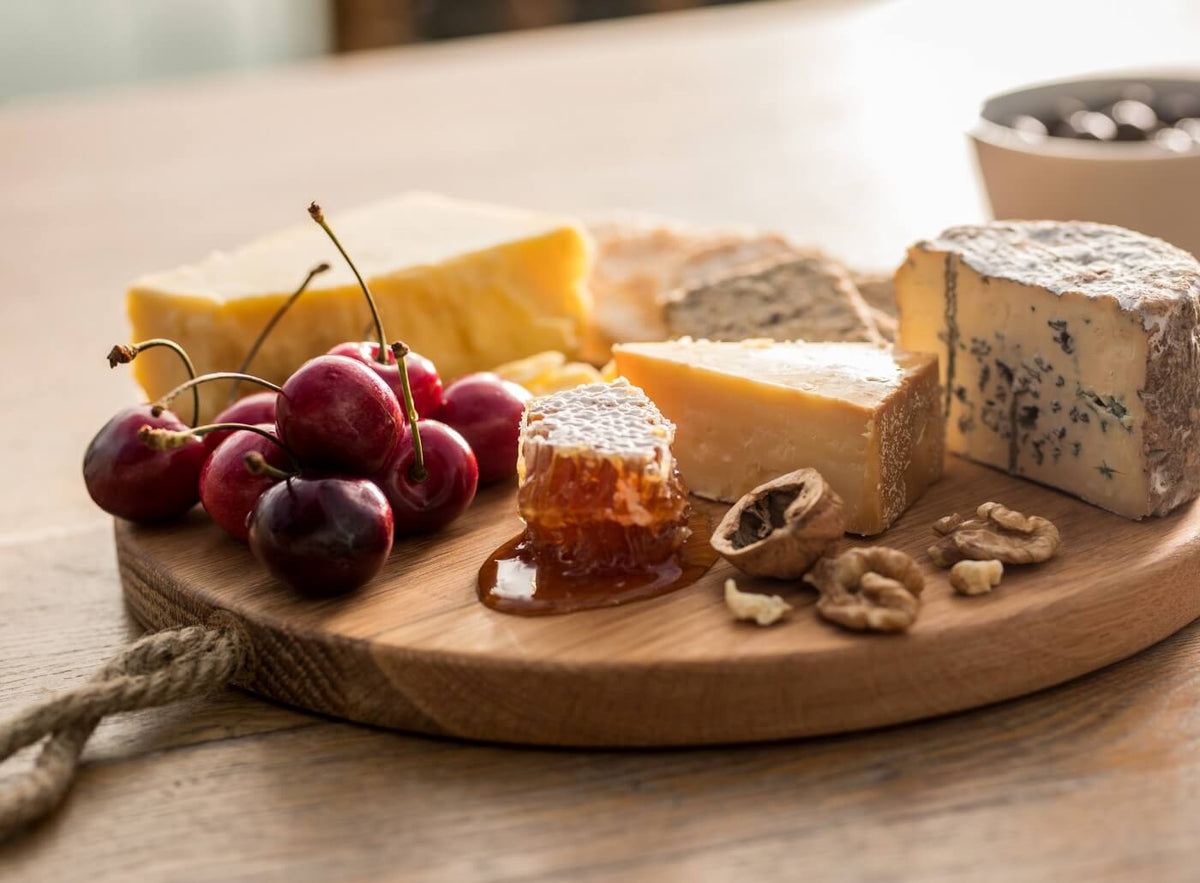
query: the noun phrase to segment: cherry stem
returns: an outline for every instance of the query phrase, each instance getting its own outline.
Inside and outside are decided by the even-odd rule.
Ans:
[[[282,392],[281,387],[255,376],[238,372],[216,372],[196,377],[176,387],[152,404],[152,412],[156,417],[165,409],[176,396],[189,389],[210,381],[226,379],[242,380],[255,383],[273,390],[278,394]]]
[[[396,360],[400,375],[403,397],[403,406],[413,434],[414,462],[409,471],[409,476],[413,481],[420,482],[425,481],[429,474],[424,462],[422,444],[418,424],[418,416],[412,394],[406,367],[405,358],[411,350],[406,344],[396,341],[391,346],[391,350]]]
[[[198,377],[192,361],[182,346],[173,340],[162,338],[154,338],[130,345],[114,345],[107,356],[110,368],[115,368],[119,364],[128,364],[143,351],[157,347],[167,347],[177,354],[183,363],[190,381]],[[198,421],[200,404],[199,393],[198,389],[193,388],[193,411],[190,425],[195,427]]]
[[[247,471],[255,475],[266,475],[281,480],[287,480],[294,477],[298,473],[284,471],[270,464],[260,452],[250,451],[245,454],[243,460]]]
[[[143,425],[138,432],[139,441],[156,450],[168,450],[180,447],[213,432],[224,431],[249,431],[270,440],[286,454],[294,467],[299,471],[299,460],[293,451],[274,434],[255,425],[235,422],[224,422],[211,424],[180,431],[175,431]]]
[[[308,208],[309,215],[323,230],[328,236],[349,266],[357,280],[369,306],[378,342],[378,347],[376,359],[380,364],[387,364],[387,345],[381,318],[374,298],[367,284],[354,263],[324,218],[322,210],[316,202],[311,202]]]
[[[237,370],[241,373],[246,373],[261,347],[283,316],[307,289],[316,276],[329,270],[330,266],[327,262],[322,262],[311,269],[301,284],[274,313],[263,328],[251,346]],[[231,388],[227,401],[227,405],[232,404],[236,399],[240,381],[235,381]]]

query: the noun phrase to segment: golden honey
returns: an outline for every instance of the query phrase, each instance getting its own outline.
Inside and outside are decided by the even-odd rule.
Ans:
[[[496,551],[480,572],[480,598],[485,603],[508,612],[544,613],[608,605],[660,593],[694,581],[714,560],[699,548],[708,546],[707,519],[693,514],[670,448],[675,428],[640,390],[621,378],[607,384],[590,384],[532,400],[526,410],[520,437],[518,508],[526,527],[524,533]],[[687,543],[698,529],[700,543]],[[551,594],[563,601],[549,604]]]

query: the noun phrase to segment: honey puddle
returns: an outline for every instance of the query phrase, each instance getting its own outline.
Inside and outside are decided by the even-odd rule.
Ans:
[[[532,616],[558,614],[619,605],[663,595],[692,584],[708,570],[718,557],[709,542],[712,526],[708,516],[693,506],[688,519],[689,536],[681,548],[660,564],[633,570],[612,570],[576,572],[556,560],[536,560],[523,533],[500,546],[480,568],[478,579],[478,598],[484,605],[504,613]]]

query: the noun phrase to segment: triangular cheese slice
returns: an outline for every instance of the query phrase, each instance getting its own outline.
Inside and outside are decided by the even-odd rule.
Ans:
[[[845,501],[848,531],[865,535],[881,533],[942,473],[944,433],[936,356],[897,352],[871,344],[747,341],[739,343],[683,340],[619,345],[613,349],[617,372],[642,389],[677,428],[674,451],[682,476],[694,494],[731,503],[758,485],[792,470],[815,467]]]

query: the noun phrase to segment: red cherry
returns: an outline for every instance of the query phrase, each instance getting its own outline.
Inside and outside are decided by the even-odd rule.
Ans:
[[[515,472],[520,424],[526,403],[533,397],[521,386],[505,380],[487,371],[464,376],[451,384],[445,391],[443,406],[437,418],[455,429],[467,440],[478,461],[480,483],[486,484],[510,478]]]
[[[197,441],[169,450],[154,450],[138,439],[138,430],[146,425],[171,431],[185,431],[189,428],[171,411],[165,410],[155,417],[149,404],[124,408],[107,422],[89,444],[83,462],[83,475],[90,497],[105,511],[115,516],[138,522],[155,521],[180,516],[199,500],[198,479],[206,454],[204,446]]]
[[[253,425],[270,424],[270,429],[274,430],[276,402],[277,394],[269,390],[244,396],[225,408],[212,422],[217,423],[240,423]],[[224,440],[234,431],[219,431],[203,435],[203,441],[210,453]]]
[[[393,524],[389,503],[380,489],[368,480],[345,476],[299,477],[279,482],[262,493],[249,518],[249,544],[254,554],[274,576],[305,596],[324,597],[346,593],[368,582],[381,570],[392,548]]]
[[[334,470],[366,475],[378,472],[391,455],[399,439],[402,419],[397,399],[385,382],[358,361],[343,356],[323,355],[307,361],[285,382],[276,402],[276,422],[283,441],[306,467]]]
[[[411,351],[406,357],[406,367],[414,404],[419,416],[433,417],[441,406],[443,397],[443,384],[434,363],[430,360]],[[375,358],[380,348],[377,342],[364,341],[342,343],[329,350],[329,354],[345,356],[360,361],[381,377],[393,391],[398,401],[403,402],[402,385],[394,354],[389,349],[386,353],[387,364],[381,363]]]
[[[199,487],[201,501],[212,520],[234,538],[246,541],[249,535],[248,518],[258,500],[265,491],[281,479],[264,472],[251,473],[246,467],[245,456],[252,451],[260,453],[268,464],[282,470],[288,470],[294,467],[285,451],[277,444],[262,436],[246,430],[234,430],[221,433],[229,438],[206,459],[200,474]],[[274,422],[258,424],[258,428],[275,434]],[[206,439],[217,433],[211,433],[203,437]]]
[[[385,467],[375,478],[391,505],[397,534],[431,531],[445,526],[465,512],[474,498],[478,483],[478,467],[475,457],[466,441],[452,428],[433,420],[419,420],[418,424],[426,474],[420,481],[414,475],[416,462],[411,429],[406,426],[392,456]]]

